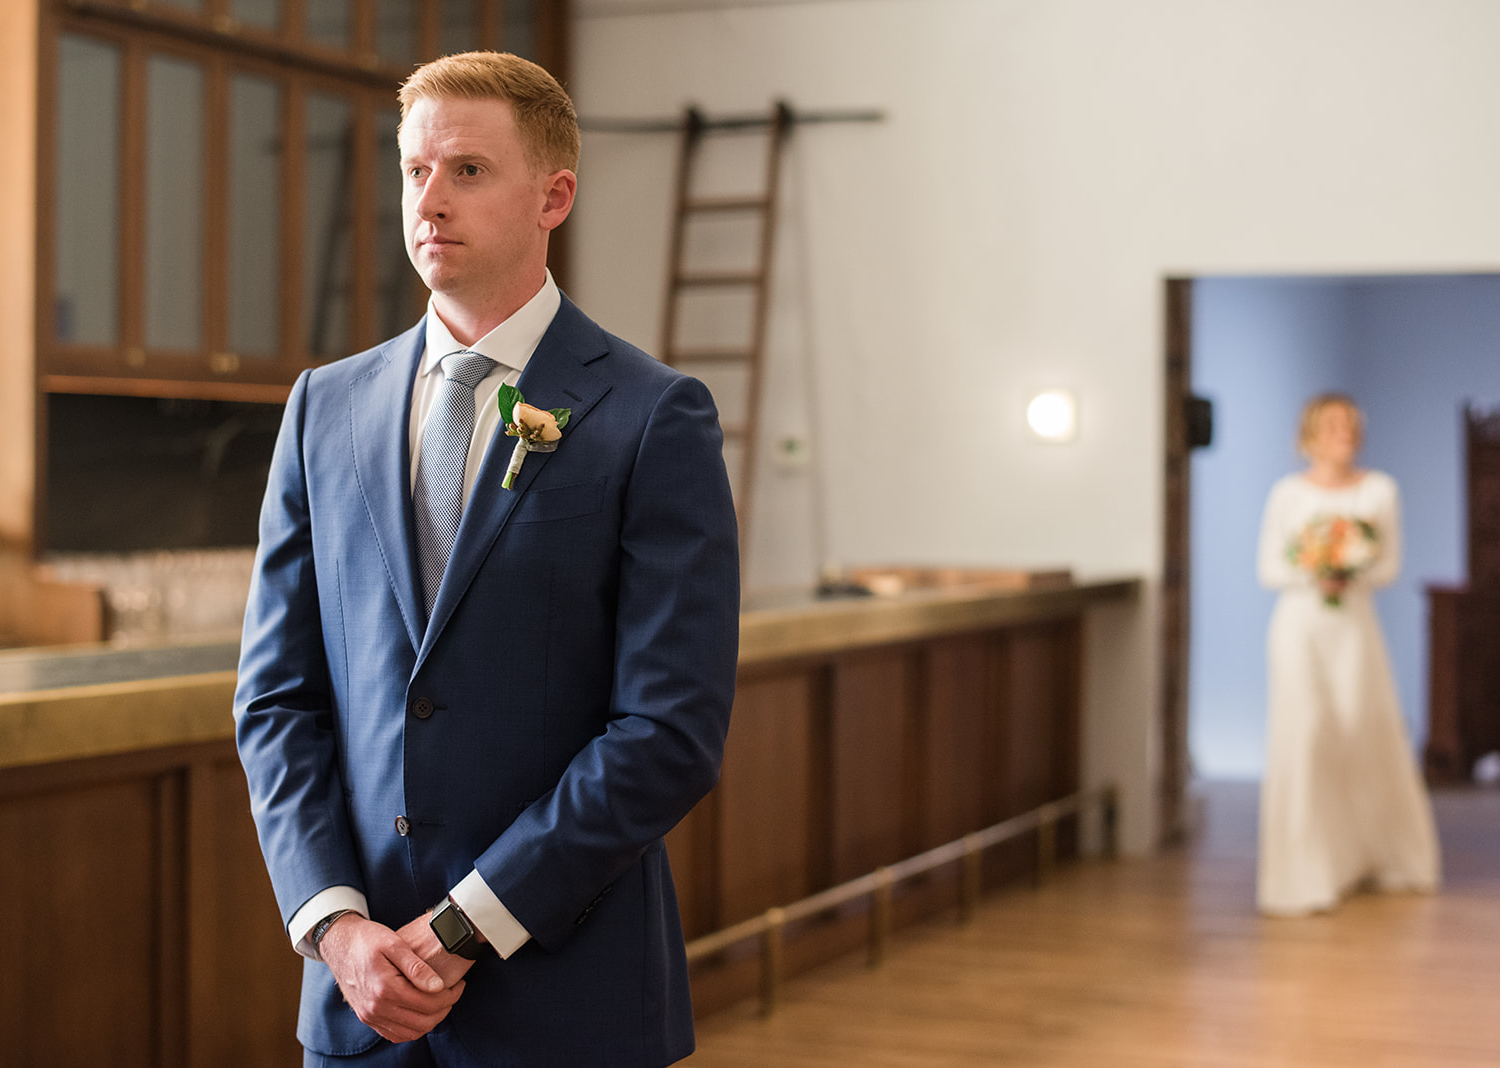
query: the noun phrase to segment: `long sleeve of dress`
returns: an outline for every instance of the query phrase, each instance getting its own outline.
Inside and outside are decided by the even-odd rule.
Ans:
[[[1294,567],[1286,553],[1295,530],[1290,529],[1292,518],[1289,514],[1291,487],[1284,479],[1274,485],[1268,497],[1263,514],[1257,556],[1257,570],[1259,581],[1264,588],[1275,590],[1310,584],[1312,579],[1306,572]]]
[[[1376,500],[1371,520],[1376,528],[1381,548],[1380,556],[1371,568],[1357,580],[1373,588],[1382,588],[1393,582],[1400,573],[1403,552],[1399,490],[1394,480],[1384,474],[1373,472],[1368,477],[1380,480],[1372,489]]]

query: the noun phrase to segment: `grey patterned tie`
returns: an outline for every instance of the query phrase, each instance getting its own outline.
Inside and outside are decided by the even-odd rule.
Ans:
[[[476,416],[475,388],[497,362],[465,349],[443,356],[441,363],[445,379],[430,411],[423,435],[413,499],[419,558],[427,614],[429,618],[457,533],[463,509],[463,479]]]

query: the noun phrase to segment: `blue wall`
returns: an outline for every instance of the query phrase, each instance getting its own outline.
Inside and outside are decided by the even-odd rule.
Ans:
[[[1313,393],[1336,388],[1353,394],[1370,418],[1362,463],[1391,472],[1402,488],[1406,539],[1405,565],[1400,579],[1377,599],[1413,741],[1420,745],[1425,728],[1427,671],[1425,585],[1461,581],[1465,572],[1463,472],[1460,408],[1466,399],[1487,405],[1500,402],[1500,275],[1360,278],[1224,278],[1199,280],[1194,289],[1194,389],[1215,402],[1215,444],[1196,453],[1193,461],[1190,746],[1198,773],[1211,777],[1258,777],[1263,762],[1265,717],[1264,635],[1273,600],[1255,581],[1254,561],[1261,507],[1275,478],[1302,465],[1294,444],[1301,402]]]

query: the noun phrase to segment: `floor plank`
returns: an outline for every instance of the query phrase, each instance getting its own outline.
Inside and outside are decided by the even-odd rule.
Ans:
[[[1155,858],[1071,865],[1041,890],[1011,889],[988,898],[968,927],[943,919],[897,933],[884,966],[867,970],[859,957],[841,960],[787,984],[778,1014],[762,1020],[748,1003],[699,1021],[699,1051],[685,1063],[696,1068],[1007,1065],[1136,1068],[1464,1068],[1500,1065],[1500,791],[1446,791],[1435,798],[1444,850],[1445,888],[1435,896],[1358,896],[1330,916],[1268,920],[1254,912],[1255,788],[1251,783],[1202,786],[1202,830],[1191,847]]]

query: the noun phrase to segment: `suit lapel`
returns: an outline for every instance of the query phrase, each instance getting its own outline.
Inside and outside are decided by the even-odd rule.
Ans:
[[[418,664],[424,659],[521,500],[540,475],[552,453],[528,453],[510,491],[501,486],[516,441],[500,429],[490,443],[457,532],[454,546],[418,656]],[[540,408],[571,407],[571,417],[557,448],[567,449],[570,436],[589,411],[608,391],[610,386],[586,365],[606,354],[608,346],[604,333],[564,296],[562,306],[516,385],[529,402]]]
[[[409,411],[417,364],[425,343],[425,317],[413,329],[386,344],[379,367],[351,383],[349,394],[354,471],[405,627],[414,649],[420,648],[424,629],[422,600],[419,594],[410,493]]]

